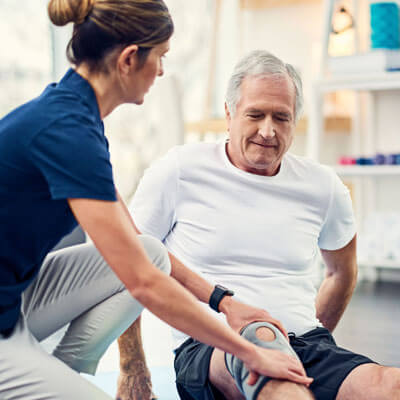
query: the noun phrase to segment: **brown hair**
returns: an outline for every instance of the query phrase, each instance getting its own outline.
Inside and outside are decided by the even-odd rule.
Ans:
[[[140,66],[144,63],[151,48],[169,39],[173,32],[174,28],[171,16],[163,0],[50,0],[48,7],[49,17],[56,26],[63,26],[70,22],[74,22],[73,34],[67,48],[68,61],[77,66],[86,61],[91,71],[106,70],[105,57],[116,48],[134,44],[139,46],[138,56]]]

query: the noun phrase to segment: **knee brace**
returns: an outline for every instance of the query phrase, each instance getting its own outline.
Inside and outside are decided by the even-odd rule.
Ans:
[[[284,353],[299,358],[281,331],[272,324],[265,322],[257,322],[247,325],[241,332],[241,336],[242,336],[249,341],[261,347],[268,349],[278,350]],[[230,354],[225,353],[225,362],[227,369],[235,381],[237,387],[247,400],[255,400],[261,390],[269,380],[270,377],[260,376],[255,384],[251,386],[247,384],[247,380],[249,373],[248,369],[240,359]],[[275,339],[271,341],[264,341],[259,339],[256,334],[256,330],[263,327],[268,328],[272,330],[275,336]]]

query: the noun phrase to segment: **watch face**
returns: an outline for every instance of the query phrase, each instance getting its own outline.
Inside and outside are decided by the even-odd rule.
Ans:
[[[233,296],[234,294],[235,293],[231,290],[219,284],[214,287],[225,294],[223,295]]]

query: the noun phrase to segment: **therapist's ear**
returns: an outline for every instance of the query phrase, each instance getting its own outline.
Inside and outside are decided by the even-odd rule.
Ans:
[[[121,52],[118,57],[117,63],[119,71],[122,73],[126,75],[131,73],[134,70],[136,70],[138,63],[137,54],[139,49],[139,45],[133,44],[124,48]]]

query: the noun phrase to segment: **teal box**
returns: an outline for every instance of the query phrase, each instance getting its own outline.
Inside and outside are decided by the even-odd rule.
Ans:
[[[378,2],[370,4],[371,46],[374,49],[400,49],[400,16],[398,3],[393,2]]]

